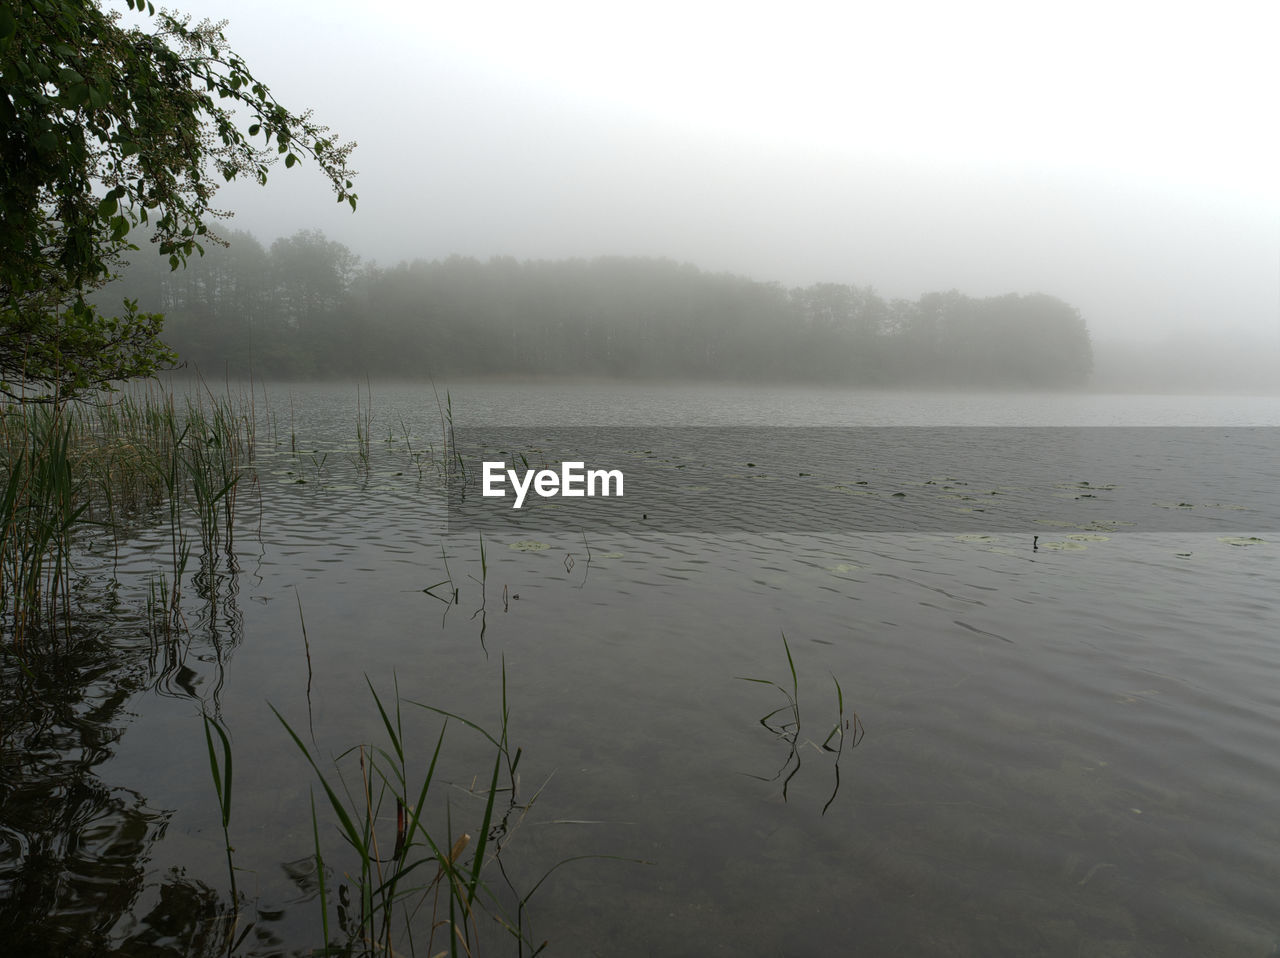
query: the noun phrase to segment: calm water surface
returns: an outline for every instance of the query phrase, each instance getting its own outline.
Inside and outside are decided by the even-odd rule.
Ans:
[[[356,387],[269,387],[259,421],[258,501],[241,496],[237,572],[209,570],[219,588],[191,589],[185,606],[191,635],[177,652],[149,648],[142,583],[167,567],[163,530],[86,561],[100,582],[122,582],[101,653],[84,652],[51,719],[10,719],[0,853],[0,930],[29,954],[219,954],[208,916],[228,909],[227,871],[200,710],[218,711],[232,737],[237,771],[231,834],[252,927],[236,954],[308,954],[321,943],[311,875],[310,770],[267,706],[274,705],[328,756],[385,738],[367,686],[456,712],[496,729],[505,668],[512,745],[521,747],[520,798],[532,801],[502,854],[514,887],[527,891],[554,864],[576,855],[615,856],[566,863],[528,901],[533,939],[559,955],[1276,955],[1280,941],[1280,664],[1276,536],[1242,545],[1204,534],[1097,534],[1056,528],[1037,552],[1026,535],[539,535],[539,548],[485,537],[483,569],[479,536],[442,534],[443,500],[418,454],[440,441],[440,411],[429,388],[374,386],[370,466],[355,456]],[[896,395],[817,390],[466,384],[449,388],[456,425],[1280,425],[1277,398]],[[483,809],[469,788],[492,767],[489,746],[456,722],[446,733],[445,792],[454,825],[474,829]],[[780,690],[742,677],[792,684],[783,634],[795,664],[800,724],[792,742],[759,722],[786,702]],[[431,713],[405,705],[410,751],[425,768],[440,726]],[[460,592],[455,606],[422,591],[449,576]],[[496,928],[485,928],[484,954],[515,953]],[[841,717],[851,723],[839,754],[821,747]],[[1256,466],[1260,481],[1276,474],[1280,450]],[[350,868],[327,821],[334,869]]]

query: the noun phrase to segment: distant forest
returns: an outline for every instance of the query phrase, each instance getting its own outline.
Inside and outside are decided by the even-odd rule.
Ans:
[[[187,362],[208,373],[301,379],[374,374],[401,377],[510,375],[787,381],[872,386],[1017,387],[1056,388],[1084,385],[1094,364],[1089,332],[1077,309],[1050,295],[1038,294],[973,298],[956,291],[929,293],[914,301],[882,298],[872,287],[827,283],[792,289],[661,259],[608,257],[554,261],[454,258],[384,267],[366,263],[341,244],[309,230],[264,246],[247,233],[229,233],[230,247],[213,246],[176,272],[143,241],[124,275],[95,296],[104,306],[135,298],[142,310],[166,313],[164,340]]]

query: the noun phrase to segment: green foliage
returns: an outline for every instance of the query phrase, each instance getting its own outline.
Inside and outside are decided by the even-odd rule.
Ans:
[[[353,145],[337,143],[323,126],[284,107],[230,48],[219,24],[191,22],[138,0],[125,0],[128,7],[147,14],[155,32],[121,25],[118,12],[105,12],[94,0],[34,0],[5,10],[0,19],[0,333],[0,391],[27,399],[64,397],[123,378],[148,375],[173,358],[159,342],[160,318],[126,302],[122,316],[106,317],[83,296],[112,276],[135,228],[144,225],[173,270],[217,240],[206,221],[221,214],[211,205],[219,183],[247,176],[265,184],[271,165],[283,155],[287,168],[309,158],[331,182],[341,203],[357,204],[347,160]]]
[[[229,829],[232,806],[233,754],[229,738],[218,720],[202,713],[210,769],[218,801],[225,844],[233,905],[238,908],[238,893],[233,860],[233,847],[230,842]],[[214,742],[213,733],[217,734],[222,758],[220,760]]]
[[[386,703],[365,677],[386,734],[386,745],[361,745],[342,754],[359,762],[353,788],[338,763],[322,762],[318,749],[310,748],[279,711],[270,707],[317,777],[353,865],[344,873],[355,888],[340,889],[340,898],[352,903],[339,910],[339,924],[348,936],[347,944],[334,946],[329,939],[328,903],[322,892],[320,900],[326,951],[353,955],[416,954],[413,926],[431,903],[425,955],[475,955],[480,932],[479,913],[485,909],[521,946],[533,948],[523,926],[523,907],[541,882],[565,860],[552,867],[519,902],[520,915],[513,922],[502,914],[499,899],[481,875],[486,866],[498,860],[500,836],[507,836],[530,805],[516,802],[518,749],[512,754],[508,739],[509,712],[503,666],[501,729],[496,737],[478,725],[454,713],[420,703],[410,703],[444,718],[428,759],[411,757],[402,715],[402,700],[397,687],[394,699]],[[449,722],[456,721],[479,733],[495,748],[486,786],[472,793],[484,803],[473,833],[453,834],[451,808],[445,799],[444,831],[429,827],[429,800],[440,801],[441,787],[433,788]],[[311,805],[317,872],[323,882],[325,868],[313,792]],[[379,843],[378,822],[391,819],[393,809],[395,824],[393,841]],[[437,934],[448,940],[448,952],[434,946]],[[446,896],[447,919],[441,915],[440,895]],[[505,810],[499,804],[499,793],[505,794]]]
[[[66,611],[71,587],[72,535],[87,509],[83,481],[77,477],[72,464],[73,424],[59,408],[0,409],[0,635],[10,630],[15,645],[21,648],[29,634],[54,623]]]
[[[59,626],[71,627],[69,596],[76,581],[71,563],[83,544],[76,541],[81,532],[100,527],[115,537],[125,534],[140,517],[154,517],[156,508],[164,505],[168,518],[173,563],[169,588],[153,595],[154,616],[169,612],[167,630],[180,622],[181,588],[192,548],[183,520],[193,513],[199,525],[202,567],[213,567],[219,549],[231,552],[238,483],[249,465],[254,427],[251,412],[231,397],[208,393],[203,400],[189,396],[180,415],[171,395],[99,397],[97,402],[29,405],[0,402],[0,641],[10,639],[19,650],[33,636],[55,637]]]

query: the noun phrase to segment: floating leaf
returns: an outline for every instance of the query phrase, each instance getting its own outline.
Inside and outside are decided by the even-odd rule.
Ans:
[[[509,548],[514,551],[523,552],[535,552],[547,550],[551,548],[549,544],[530,540],[523,540],[510,544]]]

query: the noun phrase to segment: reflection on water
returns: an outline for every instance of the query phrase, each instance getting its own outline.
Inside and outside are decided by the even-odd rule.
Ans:
[[[210,954],[305,954],[322,944],[309,803],[314,776],[267,706],[275,706],[327,757],[384,736],[365,681],[495,727],[504,672],[523,794],[538,796],[504,847],[500,882],[509,903],[536,886],[526,917],[551,954],[982,954],[1271,955],[1279,939],[1280,829],[1273,811],[1280,788],[1280,652],[1275,642],[1280,571],[1273,535],[1107,534],[1068,528],[954,535],[554,533],[490,537],[441,535],[444,503],[415,458],[439,430],[433,405],[406,392],[376,411],[375,426],[414,441],[376,441],[363,462],[342,394],[318,398],[298,421],[296,454],[286,431],[258,455],[262,504],[241,502],[235,557],[196,571],[187,589],[182,627],[168,630],[147,615],[147,582],[166,567],[165,535],[150,532],[85,564],[97,589],[72,652],[22,670],[6,657],[0,720],[0,939],[21,954]],[[218,716],[231,737],[237,777],[230,830],[243,906],[234,917],[200,714]],[[473,785],[492,755],[450,730],[439,773],[449,802],[431,814],[469,828],[484,812]],[[418,762],[427,762],[440,725],[408,709],[406,735]],[[481,928],[484,954],[514,952],[511,936],[492,923]],[[387,840],[396,833],[393,808],[379,819]],[[1257,461],[1257,481],[1269,483],[1275,463]],[[334,822],[323,819],[322,841],[337,842]],[[353,867],[337,853],[334,878]]]
[[[133,911],[145,881],[145,868],[153,845],[163,834],[170,815],[149,807],[144,797],[131,790],[109,787],[96,775],[128,721],[123,711],[146,679],[139,669],[121,665],[115,650],[88,636],[72,643],[71,650],[50,656],[32,655],[28,663],[31,675],[24,675],[11,660],[4,663],[4,697],[1,706],[0,827],[5,850],[0,859],[0,937],[14,955],[101,955],[113,925]],[[58,916],[50,922],[38,921],[38,916]]]
[[[163,839],[174,812],[154,807],[136,789],[108,784],[99,776],[131,723],[140,695],[151,693],[217,708],[225,658],[241,636],[234,565],[221,571],[206,559],[191,577],[194,601],[180,631],[143,611],[147,594],[99,544],[91,544],[79,561],[72,629],[28,636],[20,656],[7,649],[0,672],[0,834],[5,848],[0,858],[0,937],[11,954],[60,956],[138,954],[144,944],[156,954],[204,955],[226,951],[230,907],[218,891],[184,877],[179,868],[158,882],[148,872],[155,844]]]

